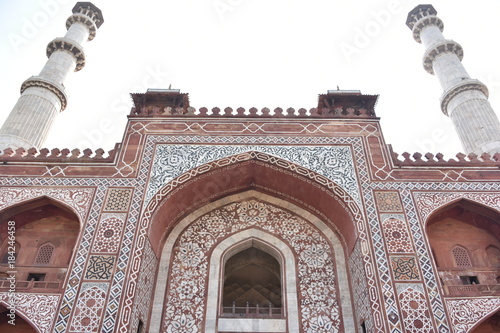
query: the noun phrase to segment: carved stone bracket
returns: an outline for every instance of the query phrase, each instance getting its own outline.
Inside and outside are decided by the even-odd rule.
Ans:
[[[95,23],[88,17],[84,15],[77,13],[75,13],[67,19],[66,24],[66,28],[69,29],[71,25],[77,22],[81,23],[87,26],[89,30],[89,34],[88,41],[90,41],[94,39],[96,35],[97,27]]]
[[[75,72],[81,70],[85,65],[85,54],[82,46],[77,43],[77,42],[67,38],[60,37],[51,41],[47,46],[46,53],[49,58],[55,50],[63,51],[67,51],[71,53],[75,57],[76,61],[76,65]]]
[[[423,66],[426,71],[431,74],[434,74],[433,66],[433,62],[438,55],[442,53],[454,53],[461,61],[463,58],[463,50],[460,44],[452,40],[448,40],[435,44],[425,52],[423,59]]]
[[[419,43],[423,42],[421,41],[420,34],[423,28],[430,25],[434,25],[438,27],[441,31],[441,33],[444,29],[444,25],[441,19],[435,16],[428,16],[419,20],[414,24],[412,32],[414,40],[415,40]]]

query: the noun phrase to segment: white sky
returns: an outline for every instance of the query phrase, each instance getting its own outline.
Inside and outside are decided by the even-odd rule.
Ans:
[[[94,40],[85,44],[87,62],[82,71],[71,74],[66,84],[69,101],[67,109],[60,114],[45,145],[49,148],[97,148],[112,149],[115,142],[121,141],[131,104],[128,92],[145,92],[146,88],[166,88],[170,85],[190,94],[191,105],[195,107],[254,107],[311,108],[317,106],[317,95],[331,89],[359,89],[364,94],[380,94],[376,112],[380,118],[386,142],[392,144],[396,152],[441,152],[450,158],[462,149],[449,119],[441,113],[439,99],[442,91],[436,78],[424,71],[422,66],[423,46],[415,42],[405,24],[407,13],[420,2],[411,0],[354,1],[338,0],[179,0],[106,1],[93,2],[102,10],[105,21]],[[53,38],[65,35],[65,22],[76,2],[65,0],[0,0],[0,96],[3,107],[0,113],[0,122],[5,119],[17,100],[21,83],[30,76],[38,74],[46,62],[45,47]],[[444,36],[459,42],[464,48],[464,65],[471,77],[482,80],[490,88],[490,101],[495,109],[500,111],[500,67],[498,63],[500,45],[498,41],[500,4],[499,0],[455,1],[436,0],[432,2],[445,25]],[[342,49],[348,45],[357,52],[348,56]],[[361,42],[360,31],[368,32],[370,36]]]

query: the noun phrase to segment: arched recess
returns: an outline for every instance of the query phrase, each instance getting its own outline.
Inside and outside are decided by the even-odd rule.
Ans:
[[[5,333],[41,333],[37,326],[24,316],[25,315],[16,309],[14,316],[8,307],[9,306],[0,300],[0,332]]]
[[[336,285],[338,293],[340,306],[339,313],[341,313],[342,329],[346,332],[355,332],[352,298],[347,271],[346,255],[348,251],[344,243],[332,228],[323,223],[318,217],[287,201],[253,190],[230,195],[206,205],[198,209],[184,218],[174,226],[168,237],[162,250],[156,285],[152,312],[150,320],[149,332],[160,332],[160,325],[163,321],[163,314],[166,294],[169,278],[169,271],[172,263],[174,250],[180,235],[188,226],[207,213],[224,206],[247,199],[253,198],[279,207],[299,216],[310,223],[321,232],[331,245],[333,250],[336,273]],[[221,242],[220,248],[214,249],[210,257],[211,262],[209,280],[210,285],[208,289],[211,294],[208,297],[210,304],[207,303],[206,325],[206,331],[210,332],[215,326],[214,322],[217,318],[218,306],[214,306],[213,299],[218,298],[220,287],[215,288],[212,284],[218,282],[221,273],[219,269],[212,269],[212,267],[221,267],[213,264],[221,258],[225,250],[238,243],[250,239],[272,239],[269,244],[278,249],[280,254],[286,253],[286,247],[282,241],[271,235],[264,236],[264,231],[255,229],[249,229],[249,234],[239,233],[226,239]],[[287,307],[291,307],[289,302],[293,303],[292,308],[297,309],[297,298],[294,293],[289,294],[287,289]],[[292,278],[297,275],[292,270],[286,272],[287,278]],[[187,322],[190,318],[182,318],[181,322]],[[294,264],[286,263],[287,270]],[[319,322],[323,323],[322,318],[314,318]],[[287,279],[286,284],[288,289],[290,283]],[[287,310],[291,316],[294,312]],[[297,326],[291,325],[289,329]]]
[[[449,295],[458,296],[497,295],[496,288],[491,287],[497,284],[496,277],[500,275],[500,269],[492,257],[493,248],[500,248],[500,213],[490,208],[466,199],[460,199],[436,210],[427,220],[426,228],[429,241],[431,246],[434,250],[435,261],[440,277],[444,284],[444,292]]]
[[[8,250],[13,236],[20,247],[19,251],[14,262],[0,263],[0,273],[9,270],[10,263],[15,266],[17,273],[16,286],[18,292],[52,292],[61,291],[66,274],[80,230],[80,224],[78,216],[72,209],[57,201],[47,197],[42,197],[20,203],[7,208],[0,212],[0,238],[2,242],[0,247],[2,251]],[[49,253],[45,250],[45,259],[49,259],[49,262],[37,262],[41,247],[47,244],[51,245],[50,258],[46,257]],[[14,232],[12,226],[16,227]]]

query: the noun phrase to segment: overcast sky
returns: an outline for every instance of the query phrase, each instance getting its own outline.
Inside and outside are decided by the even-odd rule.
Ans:
[[[273,0],[158,0],[126,1],[94,1],[102,11],[105,21],[94,40],[84,45],[87,58],[86,66],[79,72],[71,74],[66,84],[69,101],[67,109],[60,114],[45,145],[49,148],[97,148],[112,149],[115,143],[121,141],[131,104],[129,92],[144,92],[148,88],[166,88],[170,85],[190,94],[191,105],[195,107],[228,107],[311,108],[316,106],[318,95],[330,89],[358,89],[364,94],[380,94],[376,112],[380,118],[386,142],[393,145],[396,152],[441,152],[450,158],[462,149],[451,123],[441,112],[439,98],[443,94],[437,79],[422,68],[423,46],[415,42],[405,22],[408,13],[419,1]],[[20,85],[26,78],[39,73],[46,61],[45,47],[53,38],[65,35],[65,22],[76,2],[64,0],[0,0],[0,61],[2,107],[0,121],[4,120],[18,99]],[[445,26],[444,36],[461,43],[465,54],[463,63],[470,76],[481,80],[488,85],[493,108],[500,111],[500,69],[499,62],[500,0],[458,1],[439,1],[432,2]]]

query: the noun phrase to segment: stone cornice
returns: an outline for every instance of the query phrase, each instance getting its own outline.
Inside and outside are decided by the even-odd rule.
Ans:
[[[61,103],[61,112],[65,109],[67,105],[67,96],[65,92],[64,87],[60,85],[54,83],[37,76],[33,76],[22,83],[21,87],[21,91],[20,89],[21,94],[27,89],[31,87],[37,87],[46,89],[53,93],[57,96]]]
[[[441,101],[441,107],[442,111],[445,115],[449,115],[448,110],[448,105],[451,100],[456,96],[461,93],[465,91],[473,90],[477,90],[483,93],[487,98],[489,94],[487,87],[481,82],[477,80],[473,79],[467,79],[457,84],[448,90],[444,92],[440,99]]]

